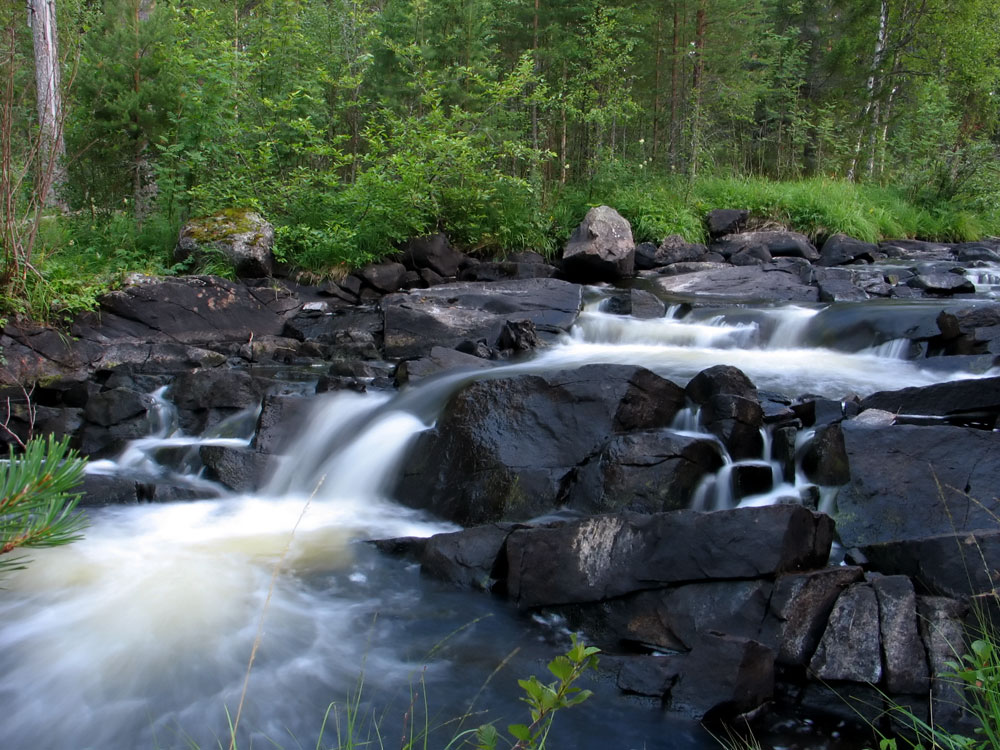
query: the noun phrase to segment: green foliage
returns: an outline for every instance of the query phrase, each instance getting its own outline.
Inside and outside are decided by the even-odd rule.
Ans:
[[[28,441],[21,455],[15,455],[12,450],[7,461],[0,463],[0,556],[23,549],[59,546],[79,539],[86,524],[85,519],[74,511],[80,495],[75,491],[83,477],[85,463],[68,446],[68,439],[57,440],[51,436]],[[23,555],[0,557],[0,573],[24,567],[27,560]]]
[[[591,696],[592,692],[574,686],[587,670],[596,669],[598,648],[588,647],[574,635],[572,648],[564,655],[557,657],[548,664],[548,670],[557,679],[550,683],[543,683],[534,676],[517,682],[526,694],[521,700],[529,705],[531,724],[510,724],[507,729],[514,741],[511,746],[518,750],[540,750],[544,748],[556,713],[560,710],[581,704]],[[491,723],[476,729],[476,750],[495,750],[501,739],[500,733]]]

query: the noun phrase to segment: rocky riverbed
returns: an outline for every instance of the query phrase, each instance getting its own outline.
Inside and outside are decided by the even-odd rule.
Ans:
[[[82,503],[92,506],[192,500],[259,492],[273,482],[316,481],[371,423],[394,415],[420,423],[402,436],[400,459],[378,486],[387,501],[457,526],[374,540],[382,553],[416,561],[425,575],[462,589],[490,592],[526,615],[556,616],[605,649],[604,665],[622,691],[659,700],[667,712],[694,718],[800,711],[878,717],[887,694],[960,729],[965,713],[951,684],[937,677],[960,652],[971,603],[995,591],[1000,477],[1000,300],[1000,243],[862,242],[835,234],[818,247],[793,231],[748,231],[745,211],[713,212],[706,221],[711,243],[697,246],[675,238],[636,247],[625,220],[605,206],[590,213],[555,265],[532,253],[487,261],[460,254],[440,235],[412,240],[395,261],[369,266],[339,281],[311,287],[285,279],[133,278],[65,332],[8,324],[2,335],[8,434],[63,433],[94,462]],[[342,429],[327,437],[311,417],[330,394],[357,392],[384,399],[375,410],[341,413]],[[310,429],[317,436],[313,451],[294,441]]]

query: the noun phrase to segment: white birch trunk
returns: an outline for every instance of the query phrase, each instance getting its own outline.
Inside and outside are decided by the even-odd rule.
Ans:
[[[28,0],[29,22],[32,30],[35,70],[37,106],[39,121],[39,192],[46,206],[61,206],[58,192],[66,182],[65,163],[65,147],[63,139],[63,120],[55,0]]]

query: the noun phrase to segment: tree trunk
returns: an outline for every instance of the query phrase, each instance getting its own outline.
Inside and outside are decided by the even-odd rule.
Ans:
[[[66,181],[63,129],[64,119],[62,105],[55,0],[29,0],[29,22],[32,29],[38,116],[39,120],[38,181],[38,192],[46,206],[64,207],[59,194]]]
[[[866,83],[866,100],[860,120],[858,137],[852,162],[847,175],[849,180],[855,180],[858,162],[861,156],[861,147],[865,139],[866,130],[870,135],[869,145],[874,148],[878,123],[878,97],[881,84],[880,76],[887,45],[889,8],[888,0],[881,0],[879,26],[873,58],[869,76]],[[868,162],[869,176],[873,167],[874,153]]]
[[[673,9],[673,30],[671,62],[671,90],[669,136],[669,158],[671,171],[676,170],[677,156],[677,140],[679,89],[679,72],[680,20],[676,2]]]
[[[706,8],[706,0],[700,0],[696,14],[696,31],[694,53],[694,64],[692,80],[693,110],[691,114],[691,143],[689,173],[692,179],[697,176],[700,145],[701,127],[702,81],[704,70],[704,59],[705,37],[707,29]]]

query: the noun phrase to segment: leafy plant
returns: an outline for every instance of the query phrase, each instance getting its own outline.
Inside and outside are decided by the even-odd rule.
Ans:
[[[598,648],[587,646],[573,634],[572,648],[567,654],[559,656],[548,664],[548,669],[557,679],[550,683],[543,683],[533,674],[529,679],[517,681],[526,694],[520,699],[529,705],[531,724],[510,724],[507,730],[514,739],[512,746],[515,750],[539,750],[545,746],[556,713],[560,710],[581,704],[591,696],[591,691],[575,687],[574,683],[581,678],[587,670],[596,669]],[[486,724],[476,730],[476,750],[495,750],[502,736],[493,724]]]
[[[76,489],[83,477],[85,462],[69,447],[67,438],[57,439],[50,435],[46,438],[34,438],[25,444],[23,454],[15,456],[12,449],[8,460],[0,464],[0,556],[23,549],[59,546],[79,539],[86,522],[85,517],[73,512],[80,497]],[[23,568],[27,560],[23,555],[0,559],[0,573]]]

